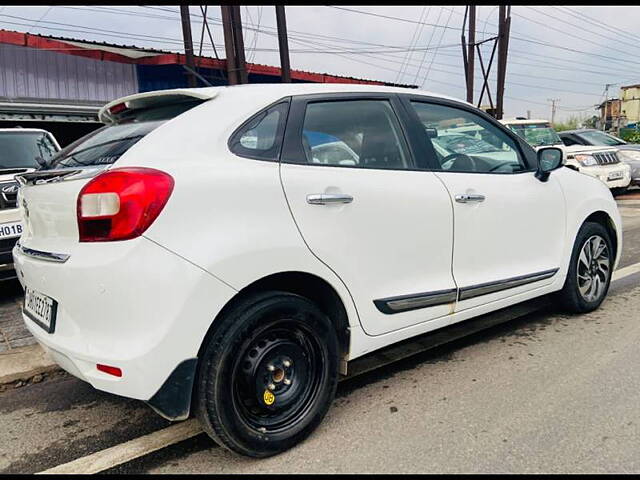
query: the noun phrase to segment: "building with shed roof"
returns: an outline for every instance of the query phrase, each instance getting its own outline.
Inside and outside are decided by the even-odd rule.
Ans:
[[[0,128],[17,126],[43,128],[50,131],[65,145],[100,126],[97,117],[98,109],[107,102],[122,96],[154,90],[187,87],[188,75],[185,55],[180,53],[60,37],[38,35],[14,31],[0,30]],[[373,80],[297,70],[291,70],[292,82],[370,84],[417,88],[412,85],[402,85]],[[197,73],[213,86],[227,85],[225,59],[195,56]],[[280,83],[281,71],[279,67],[251,63],[247,63],[249,83]],[[207,85],[199,78],[198,87]]]

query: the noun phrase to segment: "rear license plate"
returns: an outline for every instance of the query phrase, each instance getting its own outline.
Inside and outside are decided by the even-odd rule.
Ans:
[[[28,287],[25,287],[25,297],[23,311],[29,318],[49,333],[53,333],[55,327],[55,323],[57,311],[57,302],[53,299]]]
[[[621,171],[617,171],[619,172],[613,172],[608,175],[607,180],[609,181],[621,179],[624,177],[624,173]]]
[[[19,237],[22,233],[23,228],[21,222],[12,222],[0,224],[0,239],[8,238]]]

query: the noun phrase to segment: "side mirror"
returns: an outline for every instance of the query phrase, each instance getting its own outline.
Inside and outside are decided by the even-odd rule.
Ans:
[[[543,182],[547,181],[551,171],[555,170],[563,165],[563,152],[561,149],[554,147],[544,147],[537,150],[538,167],[535,174],[536,178]]]
[[[425,127],[425,131],[427,135],[428,138],[434,138],[438,137],[438,132],[436,128],[429,128]]]

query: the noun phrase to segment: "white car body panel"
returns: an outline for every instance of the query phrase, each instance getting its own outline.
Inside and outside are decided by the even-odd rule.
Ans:
[[[282,182],[292,214],[310,250],[348,285],[363,321],[363,329],[370,335],[378,335],[450,314],[455,305],[442,305],[388,315],[378,310],[373,300],[403,295],[444,290],[456,288],[451,272],[453,220],[451,203],[442,184],[432,172],[355,169],[282,163],[281,168]],[[354,197],[353,203],[327,206],[309,204],[306,200],[307,194],[348,194]],[[439,252],[432,256],[426,252]]]
[[[176,186],[161,214],[141,238],[118,242],[78,243],[76,197],[88,178],[24,187],[20,191],[30,210],[21,244],[28,248],[71,255],[63,265],[35,259],[13,250],[23,283],[59,301],[60,313],[53,336],[25,318],[38,341],[54,352],[62,366],[99,389],[147,401],[181,360],[194,357],[220,309],[241,290],[264,277],[283,272],[305,272],[321,278],[334,288],[345,308],[350,328],[348,359],[353,359],[394,342],[563,288],[574,238],[581,224],[595,210],[609,214],[621,239],[621,223],[614,200],[604,185],[565,168],[554,171],[544,184],[530,174],[490,175],[304,166],[242,158],[230,152],[226,142],[234,130],[253,114],[284,97],[298,94],[377,91],[407,93],[406,89],[350,85],[285,84],[196,89],[198,97],[212,99],[163,124],[129,149],[112,167],[140,166],[162,170],[172,176]],[[430,291],[540,271],[558,267],[558,273],[550,279],[462,302],[389,315],[379,313],[372,302],[376,298]],[[306,204],[305,196],[333,188],[355,196],[352,204],[326,207]],[[453,203],[451,196],[471,189],[488,196],[484,204],[465,205]],[[95,369],[96,362],[122,367],[123,378],[112,377]],[[503,249],[504,242],[521,245],[523,256],[515,249]],[[454,241],[452,231],[454,221],[462,236]],[[146,102],[163,94],[151,92],[143,97]],[[480,223],[491,228],[481,236]],[[104,108],[126,101],[118,98]],[[526,206],[530,195],[536,208]],[[412,94],[441,96],[412,90]]]
[[[502,175],[489,174],[437,172],[437,176],[441,179],[453,197],[458,194],[481,194],[487,198],[481,203],[454,203],[455,231],[453,262],[453,273],[459,287],[463,288],[546,271],[558,268],[562,258],[565,231],[564,200],[557,180],[552,175],[547,182],[541,182],[530,172]],[[551,278],[527,285],[461,301],[456,307],[456,311],[474,307],[486,302],[496,300],[553,282]],[[527,208],[535,203],[536,209]]]

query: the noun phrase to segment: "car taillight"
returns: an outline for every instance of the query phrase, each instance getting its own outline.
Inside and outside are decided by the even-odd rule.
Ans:
[[[140,167],[125,167],[110,170],[98,175],[85,185],[80,192],[77,201],[77,214],[80,242],[95,242],[125,240],[138,237],[151,225],[160,213],[171,195],[174,185],[174,180],[170,175],[158,170]]]

